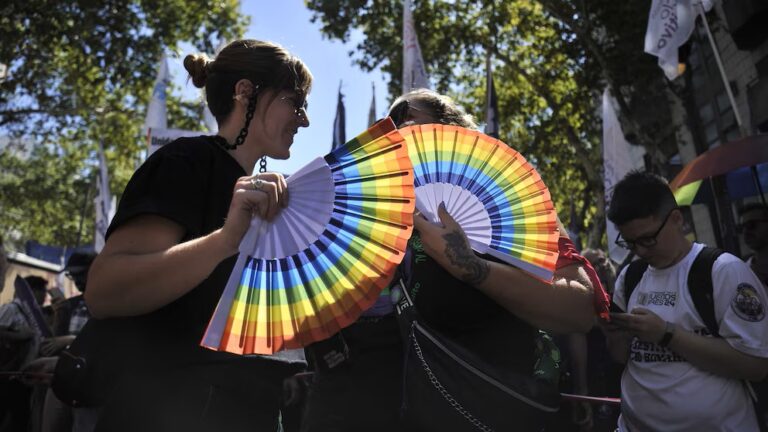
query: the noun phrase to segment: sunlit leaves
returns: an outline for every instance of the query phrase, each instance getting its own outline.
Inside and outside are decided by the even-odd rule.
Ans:
[[[30,158],[19,160],[11,151],[0,154],[0,234],[16,233],[22,239],[33,239],[46,243],[74,245],[83,204],[87,205],[83,243],[90,242],[93,212],[85,197],[96,166],[96,150],[100,141],[105,146],[111,177],[111,188],[114,194],[122,190],[145,148],[142,126],[161,52],[174,52],[179,42],[189,42],[199,51],[212,53],[220,38],[230,39],[242,34],[248,20],[240,14],[238,0],[200,0],[192,2],[177,0],[92,1],[88,0],[7,0],[0,5],[0,62],[9,66],[8,78],[0,82],[0,134],[20,137],[35,147]],[[201,129],[199,107],[168,97],[169,127]]]

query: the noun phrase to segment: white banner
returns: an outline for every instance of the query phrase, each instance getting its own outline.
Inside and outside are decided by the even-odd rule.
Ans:
[[[100,167],[99,172],[97,188],[97,195],[94,200],[95,208],[95,223],[94,248],[97,254],[103,249],[107,230],[116,210],[116,199],[111,194],[109,186],[108,169],[104,152],[103,143],[99,144],[99,163]]]
[[[147,158],[158,149],[164,145],[169,143],[178,138],[185,137],[194,137],[204,135],[204,132],[186,130],[153,128],[148,130],[147,142],[148,144]]]
[[[630,171],[643,168],[645,150],[640,146],[632,145],[626,141],[612,104],[610,95],[607,89],[603,93],[602,109],[603,115],[603,151],[606,212],[611,199],[614,186]],[[607,240],[610,258],[620,263],[628,256],[628,250],[617,246],[614,242],[618,234],[615,225],[606,218]]]
[[[170,78],[167,60],[164,54],[160,60],[157,75],[153,89],[152,96],[148,105],[144,126],[146,129],[153,128],[166,129],[167,125],[166,92]]]
[[[653,0],[649,15],[648,25],[645,37],[645,52],[658,57],[658,62],[668,79],[675,79],[680,73],[678,65],[678,48],[686,43],[695,27],[695,19],[702,6],[706,12],[712,8],[713,0]]]
[[[403,45],[403,76],[402,89],[404,94],[416,88],[430,88],[428,76],[427,75],[414,24],[413,19],[410,0],[404,0]]]

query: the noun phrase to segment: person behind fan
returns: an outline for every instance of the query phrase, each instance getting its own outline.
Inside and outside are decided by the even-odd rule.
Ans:
[[[415,215],[414,234],[409,244],[411,259],[400,266],[411,268],[412,278],[421,287],[412,296],[417,309],[430,325],[449,334],[489,362],[503,368],[533,374],[535,359],[535,339],[540,329],[566,333],[587,331],[593,324],[593,290],[599,290],[602,308],[607,310],[607,300],[591,267],[583,258],[578,257],[561,224],[560,255],[553,283],[543,282],[514,267],[474,254],[462,229],[441,205],[439,213],[443,226],[433,224],[419,215]],[[385,431],[406,429],[399,418],[402,395],[402,345],[390,298],[385,292],[373,307],[356,323],[340,332],[339,341],[330,353],[322,351],[327,342],[307,349],[309,359],[333,359],[317,370],[308,401],[304,430],[310,432],[341,431]],[[396,125],[439,123],[476,129],[473,119],[449,98],[429,90],[419,89],[401,96],[393,103],[389,113]]]
[[[287,186],[282,174],[263,172],[251,175],[257,162],[264,157],[287,159],[297,130],[310,124],[305,108],[313,77],[303,62],[275,43],[244,39],[228,43],[212,61],[204,55],[188,55],[183,61],[194,85],[205,89],[208,105],[219,126],[219,135],[177,139],[158,150],[138,169],[127,186],[108,231],[104,249],[92,264],[85,299],[94,318],[124,317],[139,338],[136,368],[122,379],[101,412],[96,431],[203,431],[219,430],[234,431],[277,430],[282,381],[298,369],[289,356],[242,356],[203,349],[198,345],[234,265],[238,247],[254,216],[271,221],[287,204]]]

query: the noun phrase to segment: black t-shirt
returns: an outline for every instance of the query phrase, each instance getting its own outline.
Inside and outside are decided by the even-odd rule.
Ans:
[[[532,373],[535,360],[535,338],[538,330],[515,316],[480,291],[455,278],[424,252],[419,234],[415,232],[408,244],[411,249],[410,263],[404,263],[409,282],[409,291],[418,312],[428,324],[475,353],[489,363],[505,370],[512,370],[522,373]],[[483,255],[484,259],[499,261],[490,256]]]
[[[234,158],[207,136],[178,139],[166,145],[151,155],[132,177],[125,190],[114,218],[107,232],[107,237],[126,222],[139,215],[157,215],[176,222],[184,228],[183,242],[206,235],[222,227],[231,201],[234,186],[238,178],[247,174]],[[151,354],[153,362],[164,361],[171,365],[192,364],[223,361],[242,357],[228,353],[212,351],[198,346],[226,284],[236,259],[236,255],[222,261],[204,281],[182,297],[151,313],[132,319],[134,325],[144,335],[145,347]]]

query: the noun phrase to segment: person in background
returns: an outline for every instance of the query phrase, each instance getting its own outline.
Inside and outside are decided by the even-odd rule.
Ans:
[[[16,338],[14,346],[17,351],[18,357],[12,372],[20,372],[17,377],[20,383],[24,384],[24,389],[17,387],[14,391],[13,397],[26,401],[28,408],[28,426],[31,431],[36,432],[41,430],[47,380],[55,363],[43,354],[43,347],[49,348],[53,338],[44,338],[42,332],[32,314],[32,308],[37,307],[42,312],[42,307],[47,294],[48,282],[45,278],[34,275],[24,277],[36,305],[31,305],[23,301],[18,291],[15,293],[13,301],[0,307],[0,328],[5,329],[4,336],[12,339]]]
[[[34,331],[26,325],[26,321],[19,315],[19,306],[14,301],[0,306],[0,372],[18,372],[30,353],[34,351],[32,344],[35,337]],[[0,378],[0,431],[17,432],[27,432],[30,413],[30,400],[31,390],[18,379],[6,379]],[[2,238],[0,238],[0,278],[3,282],[0,286],[0,293],[4,288],[5,277],[8,267],[8,262]]]
[[[604,397],[620,397],[619,381],[623,366],[612,361],[607,349],[604,334],[596,323],[587,333],[575,333],[555,336],[555,341],[560,349],[563,361],[561,369],[561,391],[578,395]],[[581,401],[571,401],[562,403],[561,410],[547,427],[547,431],[558,432],[572,431],[577,432],[614,432],[618,413],[618,407],[604,403]],[[581,253],[591,264],[607,294],[612,295],[616,271],[613,263],[601,249],[584,249]]]
[[[768,289],[768,208],[765,204],[755,203],[751,203],[746,205],[739,209],[739,221],[738,230],[747,246],[753,251],[752,255],[748,257],[746,261],[752,270],[760,279],[766,289]]]
[[[610,355],[606,343],[605,336],[600,326],[595,325],[583,338],[585,345],[583,349],[584,357],[579,363],[579,368],[583,370],[580,374],[579,382],[583,383],[585,392],[583,394],[600,397],[620,397],[620,382],[623,365],[615,362]],[[602,285],[610,296],[613,296],[616,274],[616,269],[614,263],[602,249],[583,249],[582,254],[593,265]],[[582,430],[591,430],[597,432],[614,432],[619,412],[619,407],[605,403],[590,404],[591,421],[583,424]],[[571,344],[575,343],[573,339],[583,335],[576,334],[571,336]],[[586,425],[592,425],[588,429]]]
[[[768,322],[766,315],[767,296],[758,279],[745,263],[731,254],[723,253],[715,260],[711,270],[714,317],[718,325],[719,337],[714,337],[694,305],[687,282],[692,265],[705,246],[688,240],[684,233],[684,218],[666,181],[655,174],[635,171],[628,174],[615,187],[606,216],[617,226],[620,235],[614,242],[629,249],[649,265],[628,298],[625,289],[629,266],[622,270],[616,282],[613,303],[622,312],[611,313],[611,322],[605,324],[610,352],[616,360],[626,364],[621,381],[622,404],[618,431],[758,431],[758,419],[744,380],[760,381],[768,372]]]
[[[15,294],[13,299],[10,303],[0,306],[0,328],[5,329],[7,337],[27,341],[23,351],[23,355],[20,363],[16,366],[22,368],[29,364],[38,357],[41,351],[41,347],[44,341],[42,333],[37,330],[37,326],[31,313],[28,309],[28,305],[24,305],[18,294]],[[42,308],[47,292],[48,281],[40,276],[33,275],[24,277],[24,278],[31,291],[35,301],[38,307]]]
[[[90,317],[82,294],[86,291],[88,269],[97,255],[92,252],[75,252],[69,258],[63,270],[66,276],[71,279],[81,294],[55,304],[57,320],[63,324],[68,342],[62,345],[61,349],[66,349],[68,345],[72,343]],[[91,432],[95,427],[99,411],[99,407],[69,407],[59,400],[49,387],[45,396],[45,407],[43,411],[42,432],[55,432],[65,430],[75,432]],[[59,357],[55,357],[50,366],[50,373],[54,372]],[[64,339],[63,335],[56,339]],[[61,355],[60,350],[57,354]]]

